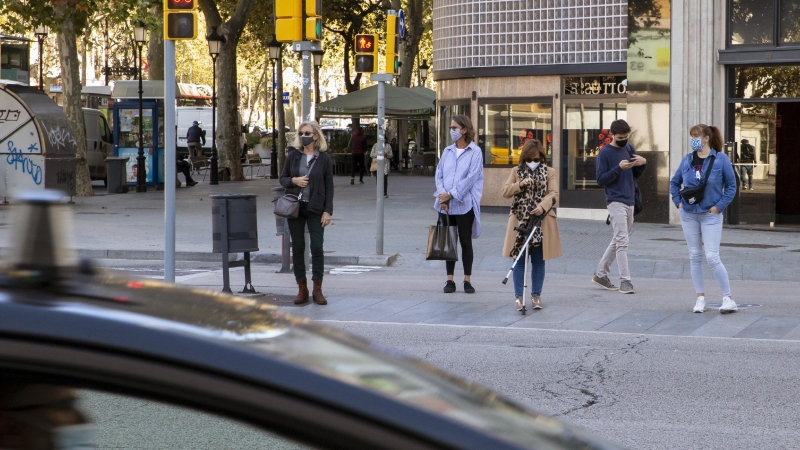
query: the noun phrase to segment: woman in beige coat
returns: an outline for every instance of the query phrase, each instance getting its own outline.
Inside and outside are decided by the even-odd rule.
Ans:
[[[513,230],[517,226],[525,225],[543,214],[552,205],[558,207],[558,185],[555,170],[547,166],[547,160],[541,144],[538,140],[532,139],[526,142],[521,152],[519,166],[513,168],[503,188],[502,196],[513,199],[508,221],[503,251],[505,257],[516,258],[522,250],[528,235]],[[552,208],[541,223],[529,245],[529,252],[532,269],[531,277],[532,285],[532,295],[531,302],[534,309],[542,309],[541,293],[545,275],[545,261],[562,255],[561,246],[555,212]],[[515,295],[515,306],[518,311],[523,311],[523,288],[525,273],[525,258],[520,258],[513,271]]]

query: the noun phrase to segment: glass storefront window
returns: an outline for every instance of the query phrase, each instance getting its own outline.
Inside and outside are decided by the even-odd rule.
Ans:
[[[737,67],[732,69],[733,82],[729,84],[731,88],[730,97],[742,99],[755,98],[800,98],[800,66],[761,66],[759,67]]]
[[[564,110],[562,149],[562,176],[564,187],[571,190],[579,190],[600,189],[596,182],[596,161],[597,155],[602,147],[611,142],[608,128],[613,121],[619,119],[627,120],[626,103],[609,101],[599,102],[586,101],[585,103],[576,100],[565,103]]]
[[[781,0],[780,5],[780,43],[800,43],[800,0]]]
[[[740,223],[753,224],[766,224],[776,221],[776,184],[778,169],[778,153],[780,144],[781,120],[778,110],[781,104],[769,103],[737,103],[733,105],[735,117],[734,121],[733,138],[741,152],[742,140],[746,139],[753,148],[754,162],[744,162],[741,158],[734,168],[739,176],[740,183],[745,179],[747,188],[740,187],[739,217]]]
[[[548,160],[552,158],[552,103],[489,103],[480,105],[480,115],[477,127],[478,143],[484,151],[484,165],[519,165],[519,154],[525,142],[530,139],[536,139],[542,142],[546,152]]]
[[[470,104],[468,100],[464,100],[458,103],[446,104],[439,106],[438,146],[438,154],[440,155],[443,150],[452,143],[449,132],[451,118],[456,115],[462,115],[471,116],[470,108]]]
[[[773,1],[755,0],[731,0],[730,5],[730,43],[735,45],[746,44],[772,44],[774,40],[773,34],[775,18],[775,11]]]

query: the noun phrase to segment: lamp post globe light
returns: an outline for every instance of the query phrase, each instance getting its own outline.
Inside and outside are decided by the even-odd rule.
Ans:
[[[44,41],[48,35],[49,31],[48,27],[44,25],[40,25],[35,28],[35,35],[38,41],[39,65],[39,89],[44,91],[43,82],[43,45]]]
[[[275,94],[276,88],[276,64],[281,55],[281,50],[282,44],[276,40],[275,34],[268,45],[269,53],[269,57],[272,62],[272,96],[271,100],[272,104],[272,145],[270,155],[270,179],[277,179],[278,177],[277,149],[276,144],[277,139],[276,126],[276,98]]]
[[[146,179],[146,168],[145,164],[146,158],[144,154],[143,115],[142,98],[143,93],[142,80],[142,48],[146,41],[146,29],[143,23],[139,22],[137,26],[134,26],[134,39],[137,45],[138,55],[138,78],[139,82],[138,89],[138,104],[139,108],[138,121],[138,141],[139,145],[137,158],[137,169],[136,192],[147,192]]]
[[[423,60],[423,64],[418,67],[420,79],[421,79],[421,85],[425,86],[424,85],[428,75],[429,66],[427,64],[427,60]]]
[[[211,33],[206,37],[209,48],[209,53],[212,59],[213,72],[212,77],[212,146],[211,169],[210,185],[218,185],[218,153],[216,143],[216,61],[221,49],[221,45],[225,42],[225,38],[217,33],[217,27],[211,27]]]

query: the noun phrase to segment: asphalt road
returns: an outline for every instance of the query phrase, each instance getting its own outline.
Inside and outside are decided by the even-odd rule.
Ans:
[[[440,368],[493,389],[528,406],[600,435],[610,441],[632,449],[783,449],[798,448],[800,433],[796,425],[800,415],[796,406],[800,403],[800,342],[692,337],[647,336],[628,334],[432,325],[338,322],[326,323],[400,350]]]

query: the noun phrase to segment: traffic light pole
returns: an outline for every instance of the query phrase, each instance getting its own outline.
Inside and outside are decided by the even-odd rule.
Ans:
[[[175,206],[176,202],[176,170],[177,156],[176,151],[175,100],[175,69],[176,65],[175,56],[175,40],[164,40],[164,71],[165,79],[164,83],[165,89],[164,121],[165,177],[165,214],[164,218],[165,228],[164,269],[164,281],[174,283],[175,279],[176,222]]]
[[[321,43],[312,41],[293,42],[293,51],[302,53],[302,82],[303,86],[302,91],[302,121],[310,120],[311,92],[312,51],[321,50]]]
[[[383,255],[384,231],[384,199],[383,195],[384,185],[384,173],[386,161],[384,156],[385,136],[385,83],[391,83],[394,76],[393,74],[371,74],[370,81],[378,81],[377,118],[377,138],[378,146],[376,179],[377,177],[376,198],[377,219],[376,232],[376,255]]]

